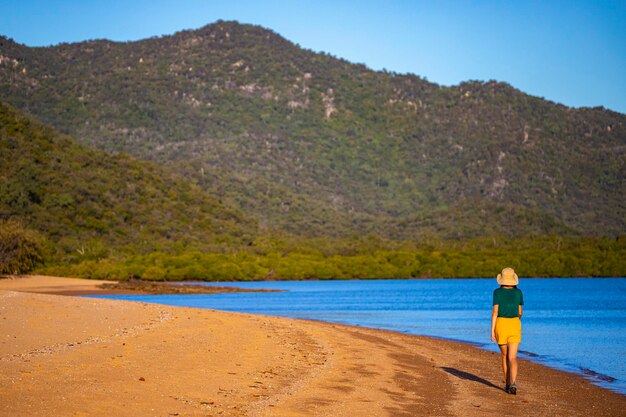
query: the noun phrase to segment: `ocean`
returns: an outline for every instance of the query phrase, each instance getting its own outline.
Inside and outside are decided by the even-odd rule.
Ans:
[[[417,335],[425,335],[473,343],[484,349],[498,351],[497,345],[490,342],[490,322],[492,294],[497,285],[494,279],[412,279],[406,280],[298,281],[282,281],[211,283],[201,284],[284,290],[280,292],[256,292],[201,295],[110,295],[102,298],[131,300],[177,306],[195,307],[287,317],[318,320],[390,330]],[[520,356],[552,367],[582,375],[601,386],[626,395],[626,278],[521,278],[519,287],[524,293],[523,338],[520,348]]]

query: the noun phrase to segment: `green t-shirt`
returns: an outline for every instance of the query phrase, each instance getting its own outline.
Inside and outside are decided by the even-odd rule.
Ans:
[[[498,305],[498,317],[510,318],[519,317],[519,311],[518,306],[523,305],[523,295],[521,290],[517,288],[500,288],[495,289],[493,293],[493,305]]]

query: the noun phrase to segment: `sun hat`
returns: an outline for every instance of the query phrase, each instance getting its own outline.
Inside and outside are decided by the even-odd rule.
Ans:
[[[514,286],[518,285],[519,280],[518,276],[512,268],[508,267],[503,269],[501,273],[497,275],[497,281],[499,285],[507,285]]]

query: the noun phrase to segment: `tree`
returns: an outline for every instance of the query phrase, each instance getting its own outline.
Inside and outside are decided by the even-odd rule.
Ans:
[[[39,263],[43,260],[43,245],[44,241],[40,234],[32,230],[26,228],[18,221],[10,219],[5,221],[0,221],[0,274],[21,274],[29,272]]]

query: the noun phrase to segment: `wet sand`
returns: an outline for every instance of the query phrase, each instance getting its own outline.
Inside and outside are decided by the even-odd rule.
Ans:
[[[501,414],[515,416],[626,416],[626,397],[595,386],[578,376],[521,360],[517,397],[504,393],[498,355],[466,344],[378,330],[308,321],[119,301],[53,295],[48,292],[101,291],[99,282],[64,278],[32,277],[26,279],[0,280],[0,416],[415,416],[472,416]]]

